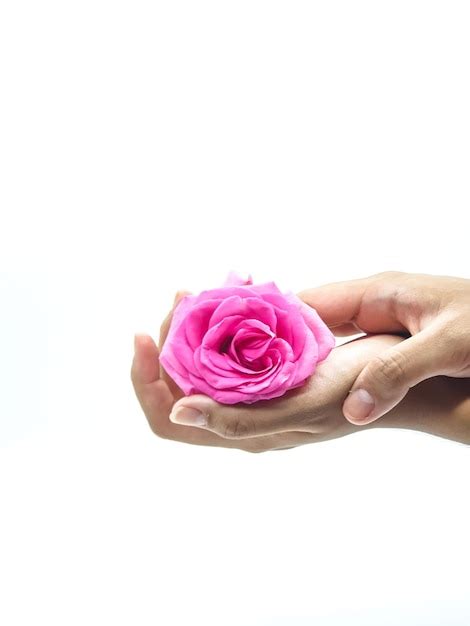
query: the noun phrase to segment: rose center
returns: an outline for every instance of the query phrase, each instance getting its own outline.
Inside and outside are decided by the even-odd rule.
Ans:
[[[265,369],[272,364],[272,361],[266,353],[275,335],[269,328],[264,329],[251,325],[247,322],[232,335],[225,338],[220,347],[220,352],[226,354],[236,362],[256,372]]]

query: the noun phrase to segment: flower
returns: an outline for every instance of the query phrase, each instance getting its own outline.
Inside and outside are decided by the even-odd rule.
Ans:
[[[248,403],[279,397],[289,390],[301,386],[314,372],[318,363],[326,358],[335,344],[334,336],[315,310],[304,303],[293,293],[283,294],[273,282],[254,285],[251,276],[245,281],[232,271],[221,288],[203,291],[198,295],[187,295],[178,304],[174,311],[169,332],[161,352],[160,361],[166,371],[186,395],[202,393],[224,404]]]

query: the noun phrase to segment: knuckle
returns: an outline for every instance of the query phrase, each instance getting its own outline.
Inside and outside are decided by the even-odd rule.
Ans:
[[[379,355],[375,357],[371,363],[371,372],[375,380],[381,385],[390,386],[392,385],[397,386],[403,385],[406,377],[406,368],[405,357],[398,351],[383,357]]]
[[[149,419],[148,422],[150,428],[152,432],[160,438],[168,440],[174,439],[170,432],[170,430],[165,427],[162,423],[159,423]]]
[[[316,427],[317,420],[321,418],[329,404],[330,400],[330,391],[334,386],[335,381],[332,376],[326,374],[320,366],[314,376],[309,379],[305,386],[303,391],[296,396],[291,398],[288,409],[285,412],[283,421],[289,430],[297,430],[309,432]]]
[[[470,367],[470,347],[467,343],[461,342],[457,342],[451,350],[450,355],[452,362],[453,368],[457,370],[458,373],[461,370],[468,370]]]
[[[470,321],[470,317],[467,323],[462,324],[462,319],[449,320],[442,326],[439,341],[442,354],[447,355],[447,366],[452,370],[457,371],[470,367],[470,344],[467,339],[466,329]]]
[[[235,416],[221,422],[219,428],[216,428],[224,438],[233,439],[240,439],[254,435],[256,430],[253,420],[248,420],[247,418],[243,418],[239,416]]]

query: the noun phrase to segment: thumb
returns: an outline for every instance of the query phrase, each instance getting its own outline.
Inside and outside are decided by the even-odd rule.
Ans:
[[[302,397],[282,397],[278,399],[257,402],[251,405],[243,404],[224,405],[213,400],[207,396],[200,394],[183,397],[175,403],[169,417],[171,421],[175,423],[203,428],[211,431],[224,438],[231,439],[240,439],[289,431],[293,430],[297,418],[302,415]]]
[[[445,345],[445,336],[435,328],[429,327],[410,338],[378,355],[371,360],[358,376],[343,405],[344,416],[352,423],[358,425],[364,425],[374,421],[395,407],[405,396],[411,387],[426,379],[446,372],[449,359],[449,352]]]

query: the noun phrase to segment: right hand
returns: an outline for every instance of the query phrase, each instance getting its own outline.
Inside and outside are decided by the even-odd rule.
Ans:
[[[461,378],[470,378],[470,280],[449,277],[395,272],[387,272],[362,279],[335,283],[307,290],[298,294],[303,301],[316,309],[335,334],[343,336],[360,333],[400,333],[409,336],[404,341],[376,354],[359,373],[343,405],[344,416],[353,424],[364,425],[374,421],[395,407],[406,395],[410,388],[427,379],[440,375]]]

